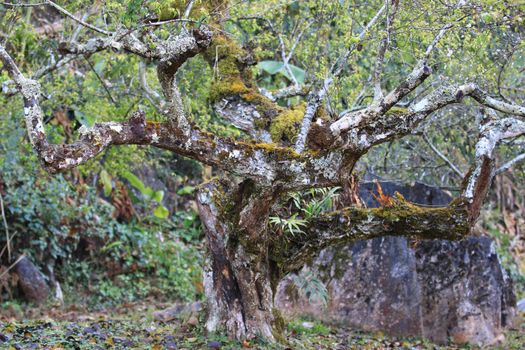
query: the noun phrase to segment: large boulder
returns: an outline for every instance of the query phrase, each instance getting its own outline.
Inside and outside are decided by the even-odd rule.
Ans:
[[[385,332],[392,335],[425,337],[439,343],[445,343],[450,339],[455,342],[482,345],[494,343],[502,338],[502,328],[508,325],[514,313],[515,300],[511,281],[501,266],[495,251],[494,241],[487,237],[471,237],[459,242],[439,240],[412,242],[402,237],[383,237],[364,241],[358,241],[342,247],[334,247],[323,250],[311,266],[307,267],[297,276],[288,276],[279,285],[276,297],[276,303],[286,316],[309,315],[328,321],[342,323],[356,329]],[[446,205],[451,198],[439,189],[423,185],[403,186],[393,183],[382,183],[383,191],[388,194],[399,192],[413,202],[430,205]],[[326,286],[328,295],[327,305],[296,288],[297,282],[307,271],[313,271]],[[361,198],[370,207],[377,206],[373,194],[376,184],[363,184],[360,189]]]
[[[18,275],[18,282],[19,286],[22,291],[24,296],[27,300],[36,304],[41,304],[45,302],[49,296],[50,290],[43,275],[35,265],[31,261],[28,257],[23,256],[16,264],[13,268],[15,273]]]

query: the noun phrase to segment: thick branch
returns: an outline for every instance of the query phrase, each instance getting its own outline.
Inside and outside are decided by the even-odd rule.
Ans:
[[[262,186],[280,186],[284,189],[297,189],[312,186],[332,186],[338,183],[341,175],[340,171],[345,171],[352,167],[359,155],[345,154],[341,152],[313,153],[298,154],[291,149],[269,144],[246,143],[223,138],[195,129],[185,130],[172,123],[154,123],[146,121],[143,113],[135,113],[129,121],[124,123],[108,123],[96,124],[91,128],[83,128],[79,130],[81,137],[77,142],[67,145],[50,145],[47,141],[42,119],[42,112],[38,103],[40,90],[37,82],[25,78],[4,48],[0,46],[0,59],[22,93],[24,100],[24,109],[28,133],[31,143],[45,166],[51,172],[63,171],[83,163],[97,155],[110,145],[121,145],[128,144],[149,145],[173,151],[227,171],[237,175],[254,179]]]
[[[330,127],[334,134],[344,131],[345,143],[347,148],[365,150],[375,145],[399,138],[413,132],[420,122],[432,113],[448,105],[462,102],[465,96],[469,96],[486,106],[504,112],[521,116],[525,116],[525,107],[497,100],[489,96],[475,84],[467,84],[459,86],[444,86],[439,88],[408,108],[404,110],[379,114],[375,110],[365,109],[348,113],[345,117],[333,123]]]
[[[344,114],[335,122],[330,127],[331,131],[336,135],[354,127],[360,123],[366,122],[377,119],[380,116],[384,115],[401,100],[425,81],[432,73],[432,69],[427,65],[427,61],[431,53],[439,41],[452,26],[451,24],[446,24],[439,32],[428,47],[422,59],[418,61],[413,70],[398,86],[383,98],[383,95],[380,86],[380,77],[385,51],[387,47],[387,40],[380,43],[373,80],[375,88],[374,99],[373,103],[366,111],[350,112]],[[397,11],[397,4],[393,9]]]
[[[432,74],[432,70],[426,63],[426,61],[420,61],[416,66],[412,72],[408,75],[406,79],[402,82],[384,98],[380,104],[380,113],[385,113],[389,110],[394,106],[406,96],[420,85]]]
[[[380,118],[383,116],[404,97],[414,90],[418,86],[427,78],[429,77],[432,72],[431,68],[427,66],[425,61],[420,61],[414,69],[401,84],[400,84],[386,96],[376,105],[374,105],[364,110],[352,111],[344,114],[336,121],[330,125],[330,130],[336,135],[346,131],[366,122]]]
[[[525,122],[512,118],[506,118],[498,120],[490,121],[481,127],[479,139],[476,145],[475,164],[466,178],[466,184],[463,192],[463,196],[469,203],[470,218],[472,223],[477,219],[482,205],[496,172],[495,167],[494,151],[498,143],[505,139],[517,137],[525,134]]]
[[[323,215],[310,221],[304,235],[288,238],[283,238],[284,242],[277,243],[275,253],[279,258],[282,269],[286,272],[294,271],[300,268],[320,251],[326,247],[337,244],[341,244],[357,240],[367,239],[384,236],[404,236],[417,239],[444,239],[455,240],[460,239],[468,234],[470,230],[467,206],[463,203],[458,203],[448,207],[437,208],[417,206],[407,202],[399,196],[393,206],[380,208],[347,208],[337,212]]]

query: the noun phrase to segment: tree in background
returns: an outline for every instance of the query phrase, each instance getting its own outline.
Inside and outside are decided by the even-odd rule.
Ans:
[[[230,2],[225,0],[179,1],[132,1],[124,3],[109,1],[105,5],[74,2],[66,8],[52,1],[33,4],[4,4],[4,43],[0,48],[1,69],[10,76],[3,83],[5,95],[19,93],[23,98],[25,122],[30,142],[44,166],[51,173],[63,172],[85,163],[113,145],[147,145],[168,150],[212,166],[217,177],[201,186],[196,198],[207,241],[207,259],[204,274],[204,286],[207,299],[207,331],[225,330],[231,337],[279,339],[283,326],[278,311],[273,308],[273,297],[280,278],[300,268],[326,246],[386,235],[403,235],[415,238],[459,239],[470,233],[494,176],[525,158],[520,154],[499,169],[496,165],[497,145],[525,136],[525,108],[490,90],[493,74],[491,49],[518,41],[523,34],[523,7],[489,1],[431,1],[423,3],[408,1],[380,1]],[[357,162],[372,149],[410,135],[430,131],[432,117],[458,103],[480,111],[475,122],[478,129],[469,172],[456,171],[463,178],[462,191],[449,206],[441,208],[420,207],[401,198],[381,196],[382,209],[361,208],[354,199],[356,185],[352,173]],[[72,70],[78,76],[85,76],[85,62],[98,55],[134,66],[140,90],[123,84],[119,64],[112,66],[116,73],[106,79],[94,68],[107,96],[98,96],[103,117],[92,117],[79,128],[77,141],[52,143],[46,134],[45,113],[53,94],[64,93],[51,84]],[[343,210],[312,216],[296,224],[297,234],[286,234],[269,225],[269,217],[286,204],[287,194],[301,190],[341,186]],[[41,35],[47,38],[48,51],[40,56],[25,54],[16,36],[22,11],[43,7],[57,18]],[[141,110],[133,102],[125,110],[118,104],[136,90],[149,104]],[[31,61],[31,67],[47,60],[32,74],[23,73],[15,61],[18,52],[18,65]],[[217,123],[203,123],[201,114],[212,116]],[[107,102],[117,106],[112,116],[104,107]],[[442,160],[451,163],[436,147],[432,147]],[[429,80],[434,69],[444,73]],[[45,80],[46,92],[37,80]],[[156,78],[150,74],[150,68],[156,69]],[[98,113],[96,100],[92,113]],[[498,77],[496,87],[503,87]]]

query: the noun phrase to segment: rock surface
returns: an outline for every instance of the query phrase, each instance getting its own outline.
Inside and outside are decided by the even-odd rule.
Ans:
[[[385,237],[364,241],[358,241],[345,246],[325,249],[310,267],[306,267],[300,275],[306,271],[314,271],[326,286],[328,294],[328,304],[324,305],[321,301],[311,302],[312,296],[297,290],[294,276],[290,276],[281,282],[277,290],[276,303],[286,316],[309,315],[329,321],[343,323],[357,329],[369,331],[382,331],[392,335],[425,337],[442,344],[447,343],[449,339],[457,343],[470,343],[478,345],[492,344],[502,339],[502,328],[509,325],[515,311],[515,300],[511,281],[500,265],[493,241],[487,237],[473,237],[457,242],[440,240],[413,242],[401,237]],[[394,183],[382,183],[383,192],[392,195],[396,190],[412,202],[431,205],[446,205],[451,198],[438,189],[420,184],[409,186],[401,186]],[[360,189],[360,195],[369,208],[377,205],[372,194],[376,184],[363,184]]]
[[[18,276],[18,282],[25,298],[29,301],[37,304],[41,304],[45,302],[49,296],[50,291],[44,277],[37,267],[33,264],[29,258],[24,257],[13,267],[14,271]]]
[[[177,319],[183,320],[193,326],[198,322],[194,322],[198,317],[198,313],[202,310],[202,305],[199,301],[186,304],[178,304],[163,310],[157,311],[153,313],[154,320],[165,322],[171,321]]]

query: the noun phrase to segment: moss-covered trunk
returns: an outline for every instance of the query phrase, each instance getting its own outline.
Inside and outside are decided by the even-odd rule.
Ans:
[[[207,299],[207,312],[206,327],[208,332],[224,331],[231,337],[239,339],[249,339],[259,336],[269,340],[274,340],[279,337],[280,331],[273,313],[272,268],[268,258],[268,232],[267,227],[270,208],[273,202],[273,195],[257,188],[253,182],[245,181],[238,185],[227,185],[214,182],[204,185],[198,196],[199,213],[205,230],[207,245],[207,258],[204,274],[204,286]]]

